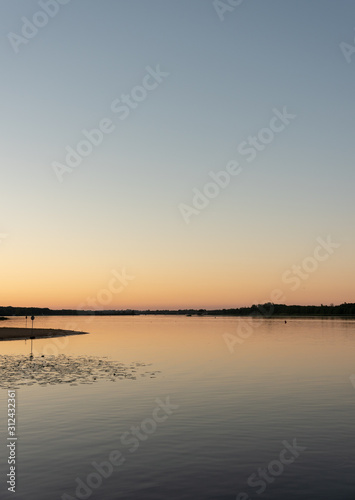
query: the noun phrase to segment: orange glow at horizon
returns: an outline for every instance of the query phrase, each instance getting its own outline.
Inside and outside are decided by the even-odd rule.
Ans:
[[[101,249],[90,249],[86,252],[74,247],[72,251],[47,248],[45,252],[38,256],[34,248],[21,260],[19,252],[12,253],[0,262],[1,283],[0,294],[0,306],[47,307],[54,309],[184,309],[191,308],[218,309],[249,306],[253,304],[269,302],[306,305],[335,304],[355,301],[349,265],[350,254],[342,248],[338,249],[324,261],[316,262],[313,270],[306,272],[303,266],[304,259],[313,255],[315,242],[311,240],[307,247],[294,248],[287,243],[276,242],[273,247],[282,249],[283,253],[273,253],[271,248],[266,249],[256,246],[254,241],[243,243],[238,250],[231,248],[228,252],[219,249],[216,241],[209,242],[209,247],[197,234],[194,238],[194,246],[183,252],[173,249],[178,247],[178,236],[159,248],[160,253],[154,253],[155,246],[140,255],[127,252],[118,256],[107,252],[107,259],[102,258]],[[296,276],[295,266],[301,266],[301,277]]]

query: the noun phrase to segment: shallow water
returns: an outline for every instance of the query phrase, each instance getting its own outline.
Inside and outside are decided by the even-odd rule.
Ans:
[[[355,338],[355,321],[338,319],[282,319],[266,319],[245,330],[245,319],[194,317],[78,317],[37,318],[35,327],[73,329],[92,332],[90,335],[37,340],[33,341],[33,359],[30,341],[0,342],[0,389],[2,450],[0,465],[0,499],[41,500],[87,498],[105,500],[128,499],[244,500],[258,498],[269,500],[299,499],[322,500],[349,500],[355,498],[354,416],[355,412]],[[7,429],[6,412],[7,389],[15,389],[17,402],[16,495],[7,492]],[[24,326],[23,318],[8,321],[6,326]]]

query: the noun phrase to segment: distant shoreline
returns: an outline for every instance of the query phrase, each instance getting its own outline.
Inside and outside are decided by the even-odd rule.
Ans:
[[[73,335],[85,335],[89,333],[85,332],[81,332],[69,330],[56,329],[30,328],[1,327],[0,328],[0,341],[11,340],[25,340],[32,338],[36,339],[41,338],[46,338],[59,337]]]
[[[301,305],[294,305],[276,304],[270,303],[257,304],[247,307],[215,309],[188,309],[170,310],[166,309],[144,310],[133,309],[119,310],[82,310],[68,309],[54,310],[49,308],[0,306],[0,317],[8,317],[6,319],[17,317],[46,316],[125,316],[152,315],[171,315],[194,316],[234,316],[277,317],[355,317],[355,303],[345,303],[338,305],[322,305],[318,306],[312,305],[305,306]]]

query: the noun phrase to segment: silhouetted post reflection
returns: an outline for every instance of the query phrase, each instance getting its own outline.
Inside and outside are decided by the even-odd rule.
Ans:
[[[34,359],[33,358],[33,339],[36,337],[30,337],[31,341],[31,347],[30,360]]]

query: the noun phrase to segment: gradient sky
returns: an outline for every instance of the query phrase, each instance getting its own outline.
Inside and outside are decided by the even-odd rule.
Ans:
[[[275,287],[284,293],[281,302],[307,304],[354,302],[354,206],[355,54],[347,60],[339,44],[354,45],[355,5],[353,0],[246,0],[224,12],[221,21],[212,0],[71,0],[47,21],[37,0],[3,0],[0,5],[1,102],[0,305],[84,308],[92,298],[99,308],[137,308],[232,307],[268,301]],[[53,169],[53,161],[65,164],[66,146],[75,148],[84,137],[81,130],[97,128],[103,118],[111,119],[115,129],[73,170],[64,174],[60,183]],[[184,221],[180,204],[192,205],[195,188],[202,191],[211,178],[209,173],[224,170],[228,162],[237,161],[242,170],[207,206]],[[296,117],[250,162],[239,146],[268,125],[275,111],[285,108]],[[113,102],[142,83],[149,66],[170,73],[124,118],[110,109]],[[311,272],[302,271],[304,259],[312,257],[321,237],[341,245],[321,261],[306,260]],[[14,49],[8,33],[20,36],[26,19],[32,20],[46,24]],[[135,279],[113,283],[112,270],[123,271]],[[296,288],[285,277],[291,278],[298,264],[303,274]]]

